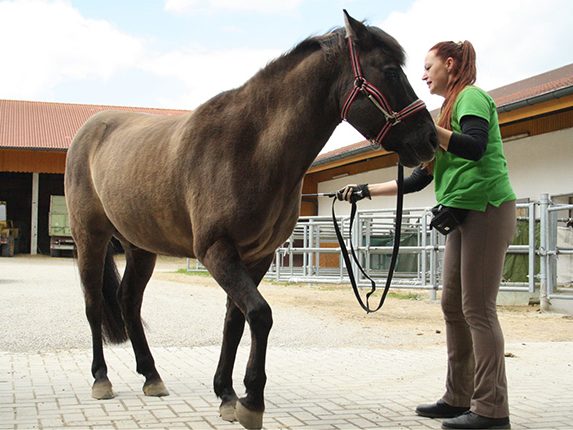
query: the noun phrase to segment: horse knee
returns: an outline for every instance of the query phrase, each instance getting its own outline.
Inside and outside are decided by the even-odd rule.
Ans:
[[[264,302],[249,311],[248,312],[246,318],[252,331],[260,333],[268,334],[272,328],[273,322],[272,311],[268,303]]]

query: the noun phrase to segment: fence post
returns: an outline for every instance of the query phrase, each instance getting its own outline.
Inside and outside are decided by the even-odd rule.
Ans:
[[[426,251],[428,233],[427,232],[427,218],[425,210],[421,218],[421,234],[420,238],[422,249],[420,259],[421,287],[424,289],[427,283],[426,279],[427,265],[427,249]],[[432,293],[432,300],[435,300],[435,293]]]
[[[548,215],[549,197],[547,193],[543,193],[540,197],[540,246],[539,250],[540,262],[540,308],[542,312],[550,311],[550,302],[548,298],[548,256],[547,252],[548,242]]]
[[[438,261],[439,255],[439,244],[437,234],[435,229],[430,229],[430,242],[432,246],[432,251],[430,255],[430,275],[432,286],[432,292],[431,294],[432,300],[435,300],[437,296],[437,291],[439,287],[439,282],[437,272]]]
[[[529,242],[528,259],[528,277],[529,293],[532,294],[535,292],[535,275],[536,243],[535,235],[536,215],[536,202],[530,202],[528,206],[529,235],[528,244]]]

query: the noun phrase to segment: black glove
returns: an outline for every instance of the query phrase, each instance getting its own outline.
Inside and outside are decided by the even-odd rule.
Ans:
[[[336,196],[338,200],[344,200],[354,203],[364,198],[372,199],[368,188],[368,184],[361,184],[357,185],[353,184],[345,187],[337,192]]]

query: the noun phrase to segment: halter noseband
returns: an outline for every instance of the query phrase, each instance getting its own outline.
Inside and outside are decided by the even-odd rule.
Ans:
[[[373,144],[381,146],[384,138],[391,128],[401,122],[402,120],[415,113],[426,108],[425,104],[422,100],[417,99],[398,112],[393,111],[387,100],[381,92],[363,76],[357,51],[356,51],[352,37],[348,36],[348,42],[349,50],[354,76],[354,84],[342,108],[341,113],[342,120],[348,121],[347,116],[352,105],[356,100],[359,93],[363,93],[384,116],[386,120],[384,124],[376,137],[369,139]]]

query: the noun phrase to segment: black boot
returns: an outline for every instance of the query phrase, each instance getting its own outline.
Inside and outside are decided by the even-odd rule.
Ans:
[[[416,413],[421,416],[432,418],[452,418],[464,413],[469,410],[469,407],[459,407],[451,406],[444,401],[440,399],[435,404],[420,405],[416,407]]]
[[[509,417],[499,418],[491,418],[482,416],[470,411],[467,411],[462,415],[443,421],[442,426],[443,429],[510,429],[511,427]]]

